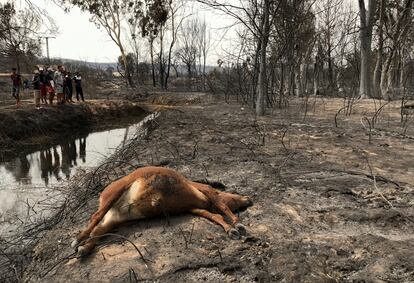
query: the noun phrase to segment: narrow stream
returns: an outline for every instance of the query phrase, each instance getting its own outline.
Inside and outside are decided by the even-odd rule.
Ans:
[[[115,152],[116,148],[124,144],[137,132],[138,128],[143,126],[143,121],[140,122],[128,125],[121,128],[85,134],[55,145],[43,150],[24,155],[19,156],[7,162],[0,162],[0,235],[5,232],[11,232],[16,224],[16,219],[25,219],[31,206],[50,195],[54,195],[52,191],[54,186],[64,184],[79,168],[96,167],[106,158]],[[35,207],[32,212],[36,213]]]

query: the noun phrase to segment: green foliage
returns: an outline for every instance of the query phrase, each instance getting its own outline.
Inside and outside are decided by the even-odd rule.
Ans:
[[[33,57],[40,54],[40,45],[37,37],[37,33],[40,28],[41,19],[32,10],[28,9],[17,10],[12,2],[7,2],[0,5],[0,55],[6,57],[14,58],[18,68],[21,60],[25,57]]]
[[[142,34],[143,38],[148,35],[156,36],[158,32],[159,27],[163,25],[167,21],[168,15],[168,1],[164,0],[145,0],[147,8],[143,17],[141,18],[140,22]]]
[[[129,24],[135,24],[140,26],[142,35],[145,36],[150,35],[157,35],[159,27],[165,23],[168,17],[168,4],[170,0],[62,0],[65,2],[79,7],[83,10],[88,12],[95,17],[99,19],[98,23],[116,21],[120,22],[119,15],[125,17]]]
[[[134,66],[135,66],[134,54],[130,53],[129,52],[126,56],[126,58],[128,69],[128,73],[132,75],[135,74],[135,70]],[[125,64],[123,59],[122,56],[119,56],[118,59],[118,64],[120,68],[122,71],[126,71]]]

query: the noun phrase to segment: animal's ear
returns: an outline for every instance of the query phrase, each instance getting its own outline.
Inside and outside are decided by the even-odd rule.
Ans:
[[[250,199],[252,198],[246,197],[245,202],[246,207],[254,206],[252,205],[254,204],[253,201]]]
[[[202,179],[204,180],[197,180],[194,182],[205,184],[210,186],[215,189],[221,190],[225,190],[227,187],[222,183],[218,181],[211,181],[207,179]]]
[[[222,183],[217,181],[213,181],[210,183],[210,187],[211,186],[216,189],[225,190],[227,188],[226,185],[225,185]]]

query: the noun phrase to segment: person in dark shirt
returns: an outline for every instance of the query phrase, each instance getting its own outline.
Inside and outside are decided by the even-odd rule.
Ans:
[[[82,78],[80,73],[78,72],[76,72],[76,74],[73,79],[75,83],[76,96],[78,103],[79,101],[79,95],[81,98],[83,102],[84,100],[82,85]]]
[[[23,81],[23,88],[24,90],[29,89],[29,83],[27,78],[26,77]]]
[[[72,100],[73,90],[73,86],[72,82],[71,73],[69,72],[67,72],[64,79],[65,81],[65,88],[66,86],[65,93],[65,97],[66,101],[71,102],[75,102]]]
[[[35,70],[34,75],[32,81],[33,91],[34,95],[34,99],[35,105],[37,109],[40,109],[40,91],[41,85],[39,71],[37,70]]]
[[[20,88],[22,84],[22,80],[20,74],[18,74],[16,68],[12,68],[11,81],[12,79],[12,95],[16,100],[16,105],[19,106],[20,106]]]
[[[46,75],[43,68],[40,68],[39,71],[40,89],[40,95],[42,103],[47,104],[47,89],[46,91],[47,82]]]

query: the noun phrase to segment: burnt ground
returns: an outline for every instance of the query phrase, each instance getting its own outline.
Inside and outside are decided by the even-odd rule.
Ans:
[[[227,185],[226,190],[253,197],[254,205],[239,214],[241,222],[247,225],[249,236],[239,240],[230,240],[220,227],[204,219],[187,215],[153,219],[130,223],[113,231],[131,240],[145,256],[146,264],[131,244],[113,237],[107,237],[97,251],[85,259],[61,260],[72,253],[70,246],[71,239],[86,222],[96,207],[97,196],[75,213],[76,217],[69,217],[44,235],[33,251],[34,260],[27,266],[24,276],[25,280],[33,282],[134,282],[138,281],[179,282],[414,282],[414,155],[413,126],[404,129],[399,122],[398,101],[384,107],[371,134],[370,144],[367,123],[362,117],[371,118],[375,110],[373,101],[368,100],[356,102],[351,116],[338,115],[335,128],[334,116],[344,103],[338,99],[319,99],[310,101],[306,119],[301,101],[291,102],[289,109],[276,110],[264,117],[256,118],[253,112],[245,106],[235,103],[226,104],[223,100],[202,94],[191,103],[180,103],[173,109],[162,111],[145,139],[132,140],[128,152],[134,151],[125,162],[132,164],[167,164],[192,179],[206,179],[219,181]]]
[[[29,104],[25,101],[19,109],[14,106],[0,107],[0,160],[7,159],[23,152],[28,152],[33,151],[45,146],[64,140],[69,137],[76,136],[77,134],[108,127],[116,127],[118,122],[122,124],[122,119],[140,119],[145,115],[145,111],[137,104],[123,100],[89,100],[85,103],[67,104],[59,106],[55,105],[45,105],[40,109],[35,109],[34,104]]]

